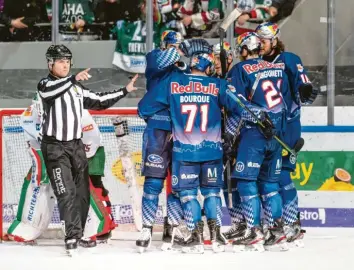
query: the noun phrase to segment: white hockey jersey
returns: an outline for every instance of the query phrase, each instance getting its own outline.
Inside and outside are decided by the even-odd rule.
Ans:
[[[84,146],[85,144],[85,149],[87,158],[90,158],[95,155],[96,152],[98,148],[102,145],[101,142],[101,136],[98,125],[95,122],[93,118],[90,114],[88,110],[83,110],[82,121],[82,129],[83,135],[82,139]]]
[[[28,141],[29,146],[35,149],[36,150],[40,150],[40,144],[38,140],[40,135],[39,132],[40,131],[41,119],[40,115],[38,113],[36,106],[32,104],[21,114],[20,120],[20,124],[24,131],[25,139],[27,143]]]

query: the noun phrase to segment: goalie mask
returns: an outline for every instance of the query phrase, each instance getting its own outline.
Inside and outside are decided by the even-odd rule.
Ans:
[[[161,49],[167,49],[167,46],[172,44],[173,45],[178,45],[182,43],[183,42],[183,38],[181,34],[178,32],[177,32],[169,30],[163,32],[161,38]]]
[[[264,39],[268,39],[273,40],[280,37],[280,31],[277,24],[275,23],[270,22],[266,22],[264,23],[263,23],[258,26],[255,31],[259,38]]]
[[[250,52],[256,52],[260,50],[261,46],[261,42],[259,38],[255,33],[251,32],[246,32],[239,36],[236,40],[236,50],[239,55],[241,54],[243,49],[245,49]]]
[[[205,72],[207,76],[209,76],[213,75],[215,71],[214,64],[214,55],[212,54],[207,54],[203,53],[205,54],[198,54],[194,55],[191,59],[190,67],[193,69],[200,70],[198,71]],[[207,72],[208,67],[210,67],[209,72]]]

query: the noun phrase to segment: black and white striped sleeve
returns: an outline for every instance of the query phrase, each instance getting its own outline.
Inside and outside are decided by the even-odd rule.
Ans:
[[[52,80],[48,78],[42,79],[38,84],[37,88],[39,93],[41,97],[44,101],[48,101],[56,99],[70,89],[73,84],[75,77],[74,75],[60,79],[54,80]]]
[[[128,92],[126,88],[125,87],[120,89],[109,92],[98,92],[96,93],[86,89],[83,89],[83,94],[84,100],[83,99],[84,109],[101,110],[106,109],[112,106],[121,99],[126,96]]]

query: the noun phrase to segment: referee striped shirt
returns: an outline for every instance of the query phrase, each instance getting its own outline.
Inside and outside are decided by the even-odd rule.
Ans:
[[[108,92],[95,93],[89,90],[76,81],[74,75],[59,79],[50,74],[48,77],[41,80],[38,85],[38,92],[42,99],[43,109],[42,123],[40,133],[41,136],[50,136],[54,137],[59,141],[70,141],[74,139],[80,139],[82,136],[81,121],[83,109],[102,110],[111,107],[119,100],[125,96],[128,92],[126,88],[121,89]]]

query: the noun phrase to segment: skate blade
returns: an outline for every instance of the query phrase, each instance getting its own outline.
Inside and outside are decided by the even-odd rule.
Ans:
[[[281,251],[288,251],[289,249],[288,243],[286,242],[280,242],[280,243],[272,245],[265,245],[265,250],[270,251],[276,251],[274,252]]]
[[[196,245],[198,246],[188,247],[182,247],[182,253],[197,254],[203,254],[204,252],[204,246],[202,245]]]
[[[138,253],[139,253],[141,254],[145,252],[146,248],[147,247],[138,247]]]
[[[182,249],[175,248],[172,243],[163,243],[161,247],[161,250],[165,252],[180,252],[181,250]]]
[[[220,253],[225,251],[225,245],[220,244],[216,242],[213,242],[212,245],[212,249],[214,253]]]
[[[235,253],[242,252],[264,252],[265,250],[264,245],[262,244],[255,244],[251,245],[235,245],[233,246],[233,250]]]
[[[72,257],[77,257],[78,255],[78,250],[76,249],[72,249],[74,250],[67,250],[65,251],[67,256]]]
[[[304,243],[302,239],[297,239],[293,241],[287,243],[290,249],[291,248],[304,248],[305,244],[304,246]]]
[[[111,239],[107,239],[103,240],[99,240],[95,241],[97,242],[97,245],[102,244],[109,244],[107,245],[111,244]]]
[[[21,243],[25,246],[37,246],[38,244],[36,240],[30,240],[32,241],[27,241]]]

